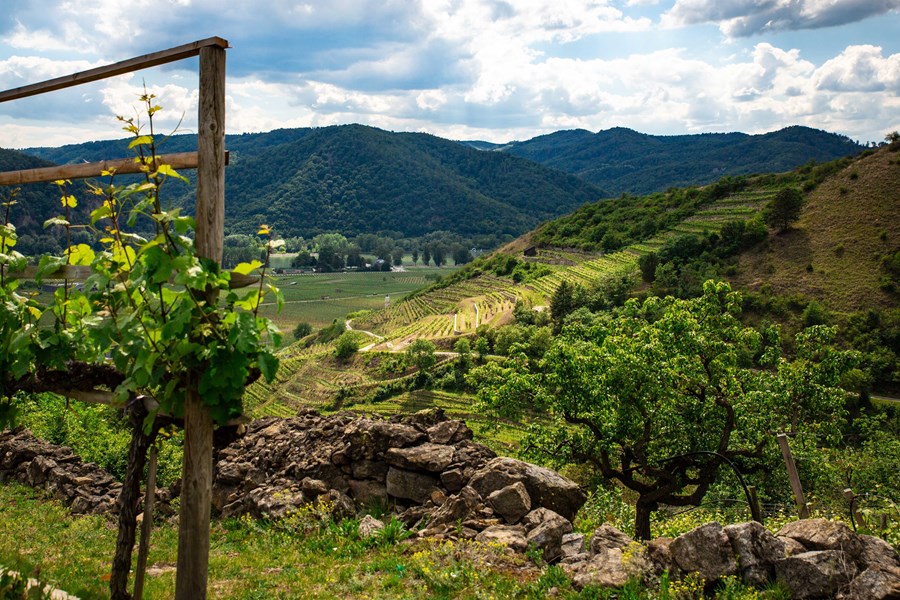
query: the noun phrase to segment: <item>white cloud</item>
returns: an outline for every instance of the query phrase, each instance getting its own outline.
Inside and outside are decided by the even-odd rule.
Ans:
[[[770,31],[813,29],[838,26],[856,22],[900,8],[900,0],[682,0],[676,0],[674,6],[662,16],[662,23],[669,26],[680,26],[704,23],[718,23],[722,32],[731,37],[743,37]]]
[[[900,54],[882,57],[882,48],[870,45],[850,46],[838,56],[826,62],[817,73],[815,81],[817,89],[834,92],[880,92],[885,91],[900,95]]]

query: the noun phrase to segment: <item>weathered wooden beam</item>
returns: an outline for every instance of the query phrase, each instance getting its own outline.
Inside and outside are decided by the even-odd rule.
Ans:
[[[104,66],[13,89],[0,92],[0,102],[4,102],[62,89],[96,81],[131,72],[165,64],[198,55],[203,48],[213,47],[224,49],[228,47],[228,41],[218,37],[212,37],[168,49],[140,56]]]
[[[141,172],[145,165],[133,158],[127,158],[88,163],[62,165],[49,167],[4,172],[0,172],[0,185],[5,186],[55,181],[60,180],[99,177],[106,171],[113,171],[117,174],[131,174]],[[175,169],[196,169],[198,165],[198,157],[197,152],[184,152],[161,155],[157,156],[155,163],[168,165]],[[228,153],[226,152],[226,165],[228,162]]]
[[[45,281],[54,281],[67,280],[71,282],[77,282],[84,281],[91,275],[91,268],[87,266],[66,265],[55,271],[44,275],[42,279]],[[230,276],[229,289],[235,289],[244,288],[259,282],[259,277],[251,275],[246,275],[234,272],[230,272]],[[39,267],[30,265],[25,268],[24,271],[7,271],[5,267],[0,267],[6,277],[16,279],[35,280]]]
[[[777,440],[781,449],[788,474],[790,483],[795,500],[797,504],[800,519],[804,519],[809,518],[810,512],[805,498],[797,469],[788,442],[786,434],[780,432],[777,436]]]
[[[206,600],[207,592],[210,539],[210,520],[212,481],[213,423],[209,408],[204,404],[197,387],[202,373],[194,372],[185,393],[183,462],[175,594],[175,600]],[[226,54],[224,48],[206,47],[200,51],[199,85],[198,148],[200,162],[197,173],[196,246],[199,255],[221,263],[224,244],[224,153]],[[217,290],[208,290],[207,301],[214,303]]]

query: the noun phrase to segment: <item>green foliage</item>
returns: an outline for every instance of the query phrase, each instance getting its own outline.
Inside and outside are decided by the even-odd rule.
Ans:
[[[110,385],[122,405],[132,395],[144,393],[155,397],[162,411],[180,415],[186,390],[196,390],[218,422],[240,415],[243,389],[254,371],[271,380],[279,363],[268,342],[278,343],[281,335],[271,322],[256,314],[265,297],[280,301],[276,287],[265,284],[262,271],[259,284],[240,293],[229,289],[230,276],[211,260],[198,256],[191,234],[195,222],[177,209],[164,211],[160,191],[168,181],[185,179],[168,166],[157,162],[153,128],[153,95],[141,97],[149,116],[149,136],[134,119],[120,119],[134,138],[130,145],[143,167],[143,179],[122,185],[111,171],[107,183],[90,185],[90,200],[77,200],[66,181],[57,182],[63,215],[50,220],[65,230],[66,246],[62,256],[42,256],[38,263],[38,281],[63,265],[89,265],[91,273],[81,288],[63,285],[49,302],[17,294],[18,282],[7,277],[0,279],[0,396],[9,396],[43,370],[66,370],[79,363],[113,367],[122,380]],[[0,251],[0,261],[18,271],[26,260],[5,241]],[[72,236],[81,229],[92,231],[100,241],[97,251]],[[280,247],[263,225],[258,232],[264,237],[267,252]],[[246,274],[265,266],[260,261],[238,264],[236,271]],[[74,222],[77,208],[90,210],[89,225]],[[139,220],[151,223],[147,238],[132,230]],[[223,303],[213,302],[220,289],[224,294]],[[9,226],[11,212],[7,210],[4,225]]]
[[[345,361],[358,351],[360,346],[355,335],[351,332],[344,332],[337,340],[335,346],[334,355],[338,360]]]
[[[292,333],[294,338],[298,340],[312,333],[312,325],[305,321],[300,321],[294,328]]]
[[[505,151],[578,176],[616,195],[623,193],[647,194],[677,186],[705,185],[721,175],[737,176],[758,173],[789,171],[808,161],[830,161],[860,152],[864,148],[844,136],[804,127],[795,126],[766,134],[749,136],[743,133],[709,134],[661,137],[643,134],[624,128],[614,128],[594,133],[583,130],[561,131],[504,146]],[[652,164],[646,159],[652,155],[653,159]]]
[[[629,300],[616,318],[595,320],[587,327],[567,327],[536,365],[517,359],[503,366],[493,363],[474,370],[469,379],[478,384],[481,408],[496,417],[515,418],[527,409],[544,408],[552,422],[532,428],[525,443],[537,456],[559,464],[570,462],[593,464],[604,477],[612,478],[638,493],[636,529],[639,536],[649,535],[649,514],[659,501],[675,505],[698,504],[716,480],[722,456],[751,465],[763,459],[763,449],[772,444],[771,432],[802,427],[819,435],[834,435],[845,393],[838,387],[841,374],[853,366],[854,356],[835,350],[830,344],[834,330],[815,327],[798,336],[796,358],[790,363],[769,346],[756,366],[750,360],[762,346],[758,332],[739,324],[740,298],[726,283],[706,282],[703,296],[694,300],[648,298],[643,304]]]
[[[406,350],[406,355],[409,363],[415,366],[422,373],[426,372],[437,362],[437,356],[435,355],[436,347],[431,341],[419,338],[412,342]]]
[[[782,231],[789,229],[791,225],[799,219],[805,200],[801,191],[795,188],[790,187],[786,187],[779,190],[775,197],[770,202],[766,207],[765,216],[766,223],[770,226],[778,228]]]

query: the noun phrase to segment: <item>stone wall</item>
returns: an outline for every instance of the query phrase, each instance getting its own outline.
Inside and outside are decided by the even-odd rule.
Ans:
[[[115,512],[117,499],[122,485],[104,470],[93,463],[85,463],[67,447],[55,445],[36,438],[26,429],[0,431],[0,481],[13,480],[37,488],[47,490],[49,494],[71,508],[74,514],[91,514]]]
[[[226,447],[216,452],[212,510],[222,516],[250,515],[277,519],[304,505],[317,502],[338,517],[363,515],[373,506],[392,511],[421,537],[459,538],[503,544],[513,551],[538,550],[546,562],[559,562],[579,589],[589,585],[618,588],[634,577],[656,587],[663,572],[676,579],[693,573],[711,587],[723,577],[734,576],[760,588],[775,580],[784,584],[796,598],[900,599],[900,558],[892,547],[878,538],[856,534],[842,523],[816,519],[792,522],[775,534],[754,522],[725,526],[712,522],[674,539],[660,538],[641,544],[607,524],[588,536],[573,531],[572,520],[587,498],[579,486],[554,471],[496,454],[472,440],[472,431],[461,421],[447,419],[439,409],[388,419],[346,413],[324,416],[311,410],[289,419],[266,418],[254,422]],[[70,450],[38,440],[25,430],[0,432],[0,480],[11,479],[47,490],[79,513],[113,512],[121,485],[95,465],[82,463]],[[361,522],[361,535],[376,530],[384,524],[367,515]],[[178,486],[160,492],[163,505]]]

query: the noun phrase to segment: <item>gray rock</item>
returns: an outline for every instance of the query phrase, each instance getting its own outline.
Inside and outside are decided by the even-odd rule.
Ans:
[[[396,498],[412,500],[420,504],[429,499],[432,492],[437,488],[438,482],[437,478],[431,475],[390,467],[386,479],[386,489],[388,494]]]
[[[854,578],[850,585],[848,592],[843,596],[843,600],[895,600],[900,599],[900,567],[889,567],[882,569],[868,569]]]
[[[429,441],[436,444],[454,444],[464,440],[469,440],[473,439],[473,432],[463,421],[457,420],[448,420],[437,423],[426,430]]]
[[[790,590],[795,600],[804,600],[810,598],[834,597],[840,589],[848,584],[856,573],[856,567],[848,554],[839,550],[824,550],[820,551],[810,551],[782,559],[775,563],[776,579]]]
[[[564,517],[547,508],[540,508],[530,512],[524,519],[522,523],[527,531],[526,539],[529,546],[542,551],[542,559],[549,563],[557,561],[562,555],[562,539],[564,535],[573,532],[572,523]]]
[[[775,577],[774,564],[785,556],[785,550],[784,543],[759,523],[755,521],[726,526],[725,530],[734,553],[737,558],[740,573],[745,582],[751,585],[762,587]]]
[[[430,443],[426,443],[406,448],[390,448],[385,453],[385,461],[392,466],[404,469],[423,471],[434,473],[439,473],[450,465],[454,456],[454,448],[450,446]]]
[[[547,507],[571,521],[586,499],[586,495],[577,484],[551,470],[511,458],[499,457],[491,460],[474,474],[468,483],[484,497],[495,491],[520,481],[525,485],[532,502],[532,506]]]
[[[510,485],[490,493],[487,498],[488,505],[509,524],[515,524],[531,511],[531,500],[523,482],[517,482]]]
[[[357,419],[346,426],[343,433],[349,446],[347,453],[354,460],[364,459],[373,460],[381,457],[389,448],[405,448],[425,439],[425,433],[409,425],[378,420],[366,419]]]
[[[367,514],[360,521],[358,528],[358,533],[361,538],[367,538],[373,536],[380,530],[384,529],[385,525],[382,521],[375,518],[371,515]]]
[[[631,537],[608,524],[603,524],[593,532],[590,541],[590,550],[592,555],[602,553],[604,549],[615,548],[622,549],[630,545],[633,541]]]
[[[687,572],[698,572],[702,578],[709,582],[724,576],[736,574],[737,570],[737,562],[731,548],[727,534],[719,523],[708,523],[678,537],[673,540],[670,546],[670,550],[673,558],[678,567]]]
[[[329,489],[328,485],[323,480],[314,479],[310,477],[306,477],[301,482],[301,489],[305,495],[311,498],[314,498],[326,493]]]
[[[441,484],[451,493],[457,492],[465,486],[467,480],[464,475],[464,472],[462,468],[456,467],[458,468],[449,469],[440,474]]]
[[[332,489],[316,498],[319,506],[328,511],[335,521],[354,517],[356,514],[356,506],[351,498],[346,494],[336,489]]]
[[[466,485],[459,493],[449,497],[432,515],[428,526],[430,530],[432,527],[447,526],[455,526],[458,522],[462,522],[466,520],[475,513],[482,503],[481,496],[472,488]]]
[[[590,560],[579,564],[574,568],[565,568],[572,578],[574,587],[580,590],[589,585],[607,588],[616,588],[624,586],[630,578],[630,574],[624,563],[622,550],[618,548],[605,548],[598,554],[592,556]]]
[[[880,538],[868,535],[858,535],[861,546],[859,557],[860,568],[876,568],[886,570],[893,568],[900,568],[900,556],[892,546]]]
[[[646,550],[647,558],[650,563],[651,569],[654,574],[659,576],[666,572],[673,576],[677,575],[679,569],[673,558],[671,551],[671,545],[674,539],[667,537],[660,537],[646,543]]]
[[[380,482],[371,480],[349,480],[350,494],[359,505],[366,506],[386,506],[389,500],[386,485]]]
[[[524,552],[528,546],[524,527],[517,525],[493,525],[483,530],[475,536],[475,540],[479,542],[499,544],[507,547],[517,552]]]
[[[561,556],[563,560],[573,558],[585,554],[585,537],[583,533],[572,532],[564,535],[561,540]]]
[[[858,536],[845,524],[841,522],[817,518],[801,520],[789,523],[775,534],[780,537],[789,537],[799,542],[808,550],[840,550],[847,553],[853,560],[857,560],[862,549],[862,544]]]
[[[386,476],[389,467],[387,463],[383,461],[362,460],[351,463],[351,473],[354,479],[367,479],[384,480]]]
[[[807,551],[803,544],[793,538],[776,536],[782,543],[785,549],[785,557],[796,555]]]

